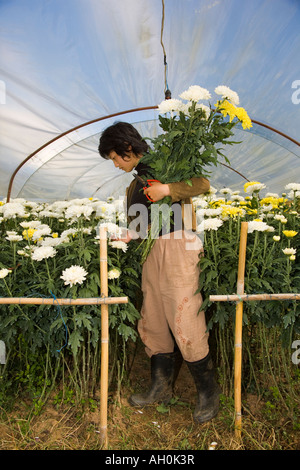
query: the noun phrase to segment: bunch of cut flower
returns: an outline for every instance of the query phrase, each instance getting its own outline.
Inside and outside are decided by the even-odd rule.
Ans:
[[[152,145],[148,153],[143,156],[141,161],[149,167],[148,179],[156,179],[163,183],[169,183],[183,181],[192,186],[191,177],[209,177],[211,172],[209,167],[218,165],[220,157],[230,164],[229,160],[222,152],[222,145],[235,144],[239,143],[228,139],[233,136],[233,127],[240,121],[244,129],[248,129],[252,126],[250,118],[244,108],[238,107],[239,99],[238,94],[226,86],[219,86],[215,88],[215,93],[221,96],[213,108],[209,102],[211,94],[207,89],[194,85],[180,95],[181,100],[177,99],[164,100],[158,107],[159,113],[159,124],[163,131],[161,135],[151,140]],[[156,210],[151,212],[151,227],[148,232],[148,237],[141,243],[142,255],[142,262],[144,262],[157,238],[165,221],[163,211]],[[171,197],[166,197],[154,204],[166,204],[171,205]],[[208,101],[208,106],[201,102],[203,100]]]

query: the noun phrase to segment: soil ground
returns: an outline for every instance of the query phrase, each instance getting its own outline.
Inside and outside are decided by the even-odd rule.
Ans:
[[[201,425],[194,423],[192,418],[196,395],[195,387],[191,375],[184,363],[176,383],[174,401],[169,407],[155,405],[142,409],[130,408],[127,399],[133,391],[145,390],[149,384],[150,372],[150,363],[142,347],[138,347],[128,379],[121,389],[110,392],[108,403],[108,437],[107,450],[207,450],[212,442],[216,443],[215,450],[300,450],[300,438],[299,431],[294,430],[289,416],[281,409],[272,409],[272,413],[267,414],[268,406],[254,395],[247,395],[243,400],[242,437],[237,439],[234,429],[234,404],[232,399],[222,395],[219,415],[211,421]],[[39,414],[32,413],[32,401],[18,401],[10,412],[2,410],[2,419],[0,423],[0,450],[101,450],[100,433],[99,393],[83,408],[71,402],[55,404],[53,397],[49,398]]]

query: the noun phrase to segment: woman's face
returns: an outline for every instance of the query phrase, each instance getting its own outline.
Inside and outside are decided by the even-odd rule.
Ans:
[[[122,157],[112,150],[109,154],[110,161],[111,159],[116,167],[126,172],[131,172],[139,162],[139,158],[131,151],[127,152],[129,154],[124,157]]]

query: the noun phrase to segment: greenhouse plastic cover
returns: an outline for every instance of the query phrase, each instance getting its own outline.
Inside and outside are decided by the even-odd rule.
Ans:
[[[226,85],[239,94],[241,104],[255,122],[251,131],[236,127],[235,136],[241,144],[226,147],[225,152],[234,171],[222,165],[213,170],[210,181],[214,187],[242,189],[246,179],[263,182],[268,191],[281,192],[287,183],[300,181],[300,146],[262,124],[271,127],[299,142],[300,126],[300,0],[17,0],[0,0],[1,41],[0,50],[0,140],[1,152],[0,199],[6,197],[13,173],[26,157],[35,153],[14,176],[10,197],[46,201],[94,196],[101,199],[111,196],[122,196],[133,175],[124,173],[99,156],[97,148],[101,131],[117,120],[132,122],[144,136],[153,137],[159,132],[157,109],[126,113],[106,119],[101,118],[129,110],[156,106],[163,100],[166,84],[170,89],[174,99],[191,85],[200,85],[213,93],[215,86]],[[62,133],[66,134],[36,153],[38,149]],[[163,46],[166,54],[166,65],[164,61]]]

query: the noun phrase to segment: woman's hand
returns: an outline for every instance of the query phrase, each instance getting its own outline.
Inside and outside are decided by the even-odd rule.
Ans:
[[[149,187],[144,190],[144,194],[149,196],[154,202],[156,202],[164,198],[165,197],[170,195],[170,189],[168,184],[164,184],[159,182],[153,182]]]

